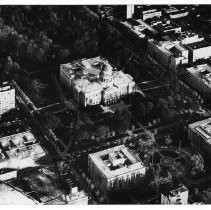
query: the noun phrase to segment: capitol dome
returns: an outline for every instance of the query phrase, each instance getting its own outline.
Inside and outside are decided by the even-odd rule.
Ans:
[[[111,77],[113,72],[112,67],[110,66],[105,65],[102,67],[102,71],[100,72],[100,76],[103,78]]]

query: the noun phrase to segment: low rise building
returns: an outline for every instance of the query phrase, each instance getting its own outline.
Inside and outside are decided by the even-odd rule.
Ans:
[[[176,204],[180,204],[184,205],[188,204],[188,190],[184,185],[182,186],[177,189],[172,190],[167,193],[162,193],[161,196],[161,204],[165,205]]]
[[[172,19],[181,18],[186,16],[190,13],[189,12],[186,7],[179,9],[176,8],[172,6],[170,6],[168,7],[163,9],[163,13],[168,16],[168,17]]]
[[[189,68],[188,67],[183,75],[183,80],[198,92],[204,96],[208,98],[211,97],[211,67],[207,64],[204,64],[195,66]]]
[[[168,34],[169,32],[172,33],[172,32],[177,33],[181,32],[181,26],[178,25],[171,20],[166,18],[161,17],[163,18],[158,18],[154,20],[154,19],[147,21],[150,26],[152,27],[161,34],[164,35],[164,34]]]
[[[211,157],[211,118],[207,118],[209,119],[202,120],[189,125],[188,132],[188,137],[191,143],[191,145],[194,149],[198,151],[207,157]]]
[[[135,20],[129,20],[131,21],[126,21],[121,23],[128,28],[130,30],[135,33],[138,37],[143,38],[145,37],[145,35],[143,31],[146,29],[146,26],[142,24]]]
[[[0,136],[0,180],[3,181],[10,179],[16,178],[17,176],[17,170],[22,169],[30,167],[35,167],[39,165],[37,162],[42,157],[46,156],[46,153],[30,130],[28,129],[26,130],[22,128],[20,124],[16,124],[15,123],[4,126],[4,131],[0,133],[0,134],[4,134]]]
[[[193,42],[195,43],[186,44],[185,46],[189,51],[189,63],[193,63],[198,60],[201,59],[207,59],[211,57],[211,44],[205,41],[206,40],[200,40],[202,41]]]
[[[72,63],[64,64],[60,65],[60,70],[61,78],[65,85],[73,91],[74,97],[76,101],[86,107],[103,103],[104,104],[109,104],[114,103],[123,97],[127,96],[135,91],[135,83],[130,75],[126,74],[121,71],[117,71],[106,59],[99,57],[94,58],[78,60]]]
[[[145,174],[145,167],[137,155],[136,156],[133,152],[123,145],[121,145],[88,155],[88,169],[91,176],[98,186],[98,187],[104,191],[116,191],[127,188],[134,185],[142,180],[142,178]]]
[[[4,82],[0,87],[0,116],[9,110],[15,108],[15,90],[8,82]]]
[[[151,56],[161,64],[165,67],[169,68],[170,69],[175,70],[180,66],[188,63],[188,50],[181,45],[182,44],[172,42],[170,41],[161,41],[159,42],[153,39],[149,39],[148,42],[147,51],[149,54]]]
[[[171,41],[177,43],[179,43],[183,45],[189,44],[202,41],[204,40],[204,37],[200,37],[199,34],[196,33],[191,31],[182,31],[182,32],[174,34],[170,34],[164,37],[162,37],[166,40]]]

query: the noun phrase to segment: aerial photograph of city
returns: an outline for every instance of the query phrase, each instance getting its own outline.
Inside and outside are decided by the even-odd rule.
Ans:
[[[104,5],[0,5],[0,205],[154,205],[166,205],[175,204],[202,205],[211,204],[211,131],[211,5],[196,4],[188,5],[162,5],[144,4]]]

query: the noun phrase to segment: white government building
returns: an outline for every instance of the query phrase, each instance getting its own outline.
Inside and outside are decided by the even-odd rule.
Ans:
[[[71,63],[63,64],[60,65],[60,74],[62,82],[73,92],[75,100],[79,103],[86,107],[87,106],[95,105],[103,103],[104,104],[110,104],[114,103],[121,98],[127,96],[135,91],[135,83],[130,75],[126,74],[121,71],[117,71],[107,60],[101,57],[96,57],[94,58],[77,60]]]
[[[91,154],[89,154],[88,159],[88,169],[92,179],[95,180],[96,184],[104,191],[115,191],[123,189],[127,189],[129,186],[134,185],[142,180],[142,177],[145,175],[146,169],[145,167],[137,155],[135,154],[129,149],[123,145],[118,146],[101,151]]]
[[[11,86],[8,82],[4,82],[0,87],[0,116],[9,110],[15,108],[15,89],[12,87]]]

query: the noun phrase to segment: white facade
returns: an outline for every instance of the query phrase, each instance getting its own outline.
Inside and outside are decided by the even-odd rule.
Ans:
[[[183,76],[184,80],[192,87],[198,92],[203,95],[207,97],[210,97],[211,95],[211,67],[207,64],[203,64],[201,65],[196,66],[188,68],[187,68],[185,73]]]
[[[161,64],[165,67],[169,68],[173,70],[176,70],[178,66],[189,63],[188,62],[188,50],[178,43],[175,43],[170,41],[158,42],[152,39],[148,41],[148,43],[147,52]]]
[[[114,191],[127,188],[127,187],[140,181],[145,174],[146,169],[143,164],[137,156],[131,151],[123,145],[122,145],[107,149],[106,150],[91,154],[88,157],[88,169],[91,176],[93,180],[95,180],[97,185],[104,191],[108,191],[112,190]]]
[[[132,93],[135,91],[135,83],[130,75],[124,73],[120,71],[116,71],[111,65],[108,61],[100,57],[95,58],[78,60],[71,64],[62,64],[60,68],[61,76],[62,81],[73,91],[74,97],[77,102],[82,104],[83,106],[87,106],[96,105],[101,103],[108,104],[116,102],[120,98]]]
[[[200,59],[207,59],[211,57],[211,45],[205,41],[203,39],[202,41],[194,42],[196,43],[191,43],[186,45],[187,49],[189,49],[189,60],[190,62],[194,62]]]
[[[143,11],[143,20],[149,19],[155,17],[161,17],[162,13],[163,12],[156,10],[158,9],[151,9],[153,10],[149,10]]]
[[[191,145],[194,149],[209,157],[211,156],[211,118],[209,118],[207,119],[193,123],[189,125],[188,133],[188,137],[191,143]]]
[[[188,204],[188,190],[183,184],[183,186],[177,189],[171,191],[166,194],[161,194],[161,204],[165,205],[176,204],[180,204],[184,205]]]
[[[10,86],[10,84],[6,83],[5,82],[1,88],[0,86],[0,115],[4,114],[6,112],[11,109],[15,108],[15,89]]]
[[[134,6],[136,5],[132,4],[131,5],[127,5],[127,17],[126,18],[128,19],[133,17],[134,11]]]
[[[24,169],[24,168],[37,166],[36,162],[39,158],[43,157],[47,154],[46,153],[41,146],[37,141],[35,137],[31,132],[32,131],[28,130],[27,131],[8,136],[7,136],[0,138],[0,143],[1,147],[0,152],[0,169],[6,168],[19,169]]]

